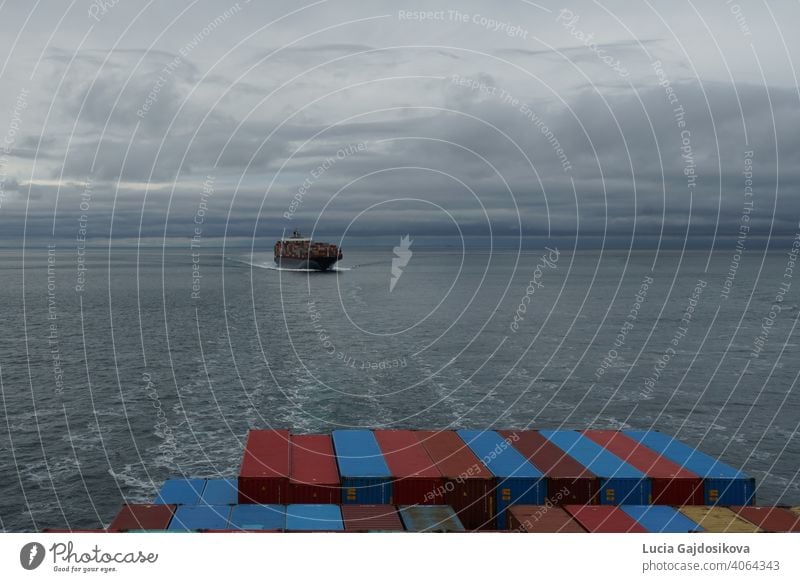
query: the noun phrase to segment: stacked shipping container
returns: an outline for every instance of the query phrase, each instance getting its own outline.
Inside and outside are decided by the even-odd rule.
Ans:
[[[342,520],[341,508],[337,505],[323,504],[291,504],[286,507],[286,530],[291,531],[300,532],[305,531],[309,532],[318,531],[324,532],[343,531],[344,527]]]
[[[424,504],[432,505],[437,503],[437,492],[441,490],[444,484],[442,475],[423,446],[412,431],[398,430],[382,430],[373,432],[393,479],[393,497],[392,502],[401,505]]]
[[[692,448],[669,436],[653,431],[645,431],[625,430],[624,434],[684,468],[704,479],[704,500],[707,505],[750,505],[755,503],[755,481],[743,473],[703,453]]]
[[[759,527],[762,531],[775,533],[800,532],[800,516],[785,508],[777,507],[743,506],[734,506],[729,508],[740,517]]]
[[[341,503],[392,504],[392,477],[379,446],[372,432],[368,430],[335,430],[332,434],[342,489]]]
[[[634,519],[649,532],[654,533],[695,533],[705,531],[699,525],[670,506],[658,505],[624,505],[620,508]]]
[[[120,532],[141,529],[166,530],[172,518],[177,506],[164,504],[124,504],[117,515],[109,526],[108,531]]]
[[[293,503],[318,504],[330,504],[341,503],[341,494],[340,481],[332,439],[329,435],[292,435],[290,442],[289,501]]]
[[[651,484],[646,475],[578,432],[569,430],[546,430],[539,433],[557,446],[599,478],[600,504],[616,505],[625,503],[632,504],[649,504],[651,500]]]
[[[357,505],[347,504],[341,506],[342,518],[344,523],[345,531],[350,532],[375,532],[404,531],[403,525],[393,505]]]
[[[280,504],[288,502],[289,482],[290,446],[289,432],[285,430],[251,430],[248,435],[238,479],[238,499],[240,503]]]
[[[286,526],[286,511],[285,506],[274,504],[269,505],[251,504],[241,504],[233,507],[230,514],[229,523],[229,529],[235,529],[255,531],[261,530],[268,531],[283,531]]]
[[[206,505],[184,505],[178,507],[168,527],[172,531],[188,531],[221,530],[227,529],[229,515],[232,507],[225,505],[214,506]]]
[[[598,477],[536,431],[498,431],[506,440],[544,474],[547,480],[547,500],[554,505],[572,504],[590,504],[597,503],[599,484]]]
[[[460,430],[456,432],[495,477],[495,505],[496,509],[495,522],[498,529],[505,529],[507,524],[505,509],[514,504],[529,504],[540,505],[544,503],[547,491],[547,484],[541,472],[529,462],[495,431]]]
[[[606,505],[565,505],[564,508],[583,528],[592,533],[647,533],[646,529],[618,506]]]
[[[492,495],[494,478],[490,471],[486,468],[457,434],[451,431],[416,431],[419,442],[423,445],[443,477],[442,489],[436,492],[435,499],[437,504],[446,504],[452,506],[467,529],[492,529],[494,525],[494,499]]]
[[[677,505],[702,504],[704,499],[703,480],[697,475],[664,457],[620,432],[611,430],[588,430],[583,433],[590,439],[646,475],[651,480],[652,504]]]
[[[705,499],[753,499],[754,483],[749,477],[667,436],[650,431],[470,431],[342,430],[329,435],[290,435],[288,431],[254,430],[249,434],[238,479],[169,479],[163,484],[153,505],[125,505],[109,527],[109,531],[241,531],[398,531],[401,520],[391,504],[401,505],[408,516],[417,515],[411,506],[450,504],[467,529],[511,529],[518,531],[619,531],[623,529],[668,532],[697,531],[799,531],[800,516],[796,509],[734,506],[732,510],[691,506]],[[592,511],[577,505],[595,503],[622,504],[621,513],[607,509]],[[656,503],[685,504],[679,510],[648,503],[651,491]],[[285,503],[292,503],[292,525],[288,524]],[[450,511],[439,508],[419,517]],[[344,503],[345,511],[329,508]],[[553,505],[569,505],[567,512]]]
[[[682,506],[678,510],[702,527],[705,531],[713,533],[754,533],[762,531],[760,528],[752,523],[741,518],[728,508],[716,506]]]
[[[422,505],[416,506],[401,506],[397,508],[406,531],[415,532],[462,532],[466,531],[453,509],[448,506]]]
[[[526,505],[517,505],[509,508],[508,515],[508,530],[513,531],[531,533],[586,533],[586,530],[561,507],[549,505],[542,506]]]
[[[207,480],[201,494],[200,503],[211,505],[232,505],[237,503],[238,492],[236,479],[212,479]]]
[[[197,504],[199,501],[205,486],[205,480],[201,479],[191,479],[182,478],[178,479],[169,479],[164,482],[154,502],[156,504],[190,505]]]

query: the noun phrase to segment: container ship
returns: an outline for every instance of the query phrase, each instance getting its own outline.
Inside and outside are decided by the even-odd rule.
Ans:
[[[800,532],[800,507],[757,506],[754,478],[665,434],[650,430],[336,430],[328,434],[295,434],[287,430],[249,430],[237,475],[212,479],[182,477],[166,480],[152,503],[124,505],[108,526],[83,531],[115,532],[148,531],[217,532],[252,531],[293,532],[434,532],[501,531],[523,533],[601,533],[648,532],[671,533]]]
[[[335,244],[320,242],[315,242],[310,238],[305,237],[299,232],[295,230],[290,237],[281,239],[276,242],[274,248],[274,260],[277,266],[282,268],[326,271],[331,269],[336,262],[342,260],[343,256],[342,251]]]

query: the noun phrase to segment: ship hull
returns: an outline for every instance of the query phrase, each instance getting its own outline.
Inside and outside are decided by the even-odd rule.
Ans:
[[[278,267],[288,269],[329,271],[339,259],[332,257],[306,258],[275,257],[275,261]]]

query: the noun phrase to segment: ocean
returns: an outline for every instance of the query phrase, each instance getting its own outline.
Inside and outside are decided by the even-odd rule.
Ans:
[[[0,530],[27,531],[48,527],[92,528],[110,521],[122,501],[148,502],[168,476],[235,476],[248,428],[283,427],[299,432],[329,431],[341,427],[653,428],[675,435],[757,478],[759,504],[800,504],[798,427],[800,354],[796,332],[800,288],[788,253],[745,252],[739,260],[732,247],[715,251],[578,251],[554,248],[527,251],[415,247],[400,261],[391,243],[348,249],[338,271],[322,273],[276,270],[269,251],[240,248],[203,249],[193,256],[189,248],[94,247],[79,256],[74,244],[30,244],[26,251],[0,249],[1,382],[4,425],[0,431]]]

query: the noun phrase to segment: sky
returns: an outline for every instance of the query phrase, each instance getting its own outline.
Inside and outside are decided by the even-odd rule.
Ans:
[[[742,236],[782,246],[799,231],[800,90],[794,61],[800,54],[798,2],[654,2],[382,2],[248,2],[99,0],[18,2],[11,0],[0,4],[0,246],[70,240],[185,243],[191,236],[208,244],[224,240],[267,245],[294,228],[318,237],[402,236],[442,238],[568,240],[580,245],[730,247]]]

